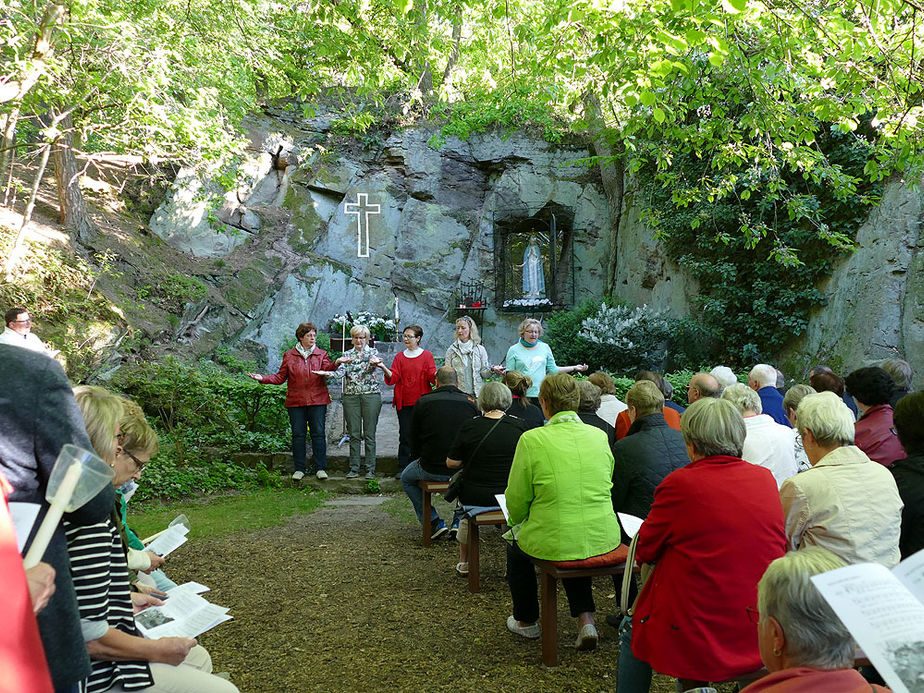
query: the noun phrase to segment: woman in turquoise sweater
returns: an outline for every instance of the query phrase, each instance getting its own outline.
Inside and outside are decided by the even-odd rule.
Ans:
[[[549,346],[540,340],[543,330],[541,323],[537,320],[528,317],[520,323],[518,330],[520,340],[509,348],[505,360],[505,367],[507,371],[516,370],[530,377],[533,384],[526,393],[526,397],[536,397],[539,393],[541,384],[546,375],[559,372],[566,373],[577,371],[586,371],[588,366],[584,364],[569,366],[558,366],[555,362],[554,357]]]
[[[614,462],[604,431],[582,423],[575,412],[581,399],[576,381],[561,372],[545,377],[537,397],[548,421],[545,426],[523,433],[517,446],[505,493],[511,528],[508,537],[514,539],[507,552],[507,569],[514,613],[506,620],[510,632],[529,638],[539,638],[539,610],[535,570],[530,557],[556,561],[579,560],[608,553],[620,545],[620,530],[610,496]],[[562,580],[572,616],[577,618],[580,632],[576,644],[578,650],[594,649],[598,638],[593,619],[594,606],[591,577]]]

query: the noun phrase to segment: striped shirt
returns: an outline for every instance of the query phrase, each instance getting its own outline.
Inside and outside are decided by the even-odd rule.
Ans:
[[[64,526],[79,612],[82,621],[101,622],[130,635],[140,635],[135,626],[126,558],[118,532],[110,519],[105,522],[86,526],[78,526],[65,521]],[[91,676],[81,684],[81,693],[101,693],[117,685],[127,690],[144,689],[154,684],[148,663],[143,661],[124,661],[118,662],[93,660]]]

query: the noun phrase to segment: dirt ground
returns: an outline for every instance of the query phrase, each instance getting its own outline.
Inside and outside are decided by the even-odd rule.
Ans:
[[[234,619],[204,634],[199,640],[212,654],[216,671],[228,671],[243,693],[293,693],[309,691],[614,691],[618,648],[616,631],[603,622],[603,615],[616,611],[613,583],[599,579],[595,585],[600,641],[596,652],[576,653],[571,645],[577,632],[562,591],[559,598],[560,666],[549,670],[540,664],[540,643],[509,634],[504,623],[512,608],[504,574],[504,545],[496,530],[482,533],[482,592],[470,595],[466,580],[456,576],[457,544],[443,539],[426,550],[420,544],[420,531],[406,497],[337,497],[312,514],[296,516],[282,526],[191,543],[171,557],[167,573],[177,581],[195,580],[211,586],[210,601],[230,608]],[[674,691],[671,679],[657,676],[652,691]],[[447,505],[440,504],[443,517],[451,515]]]

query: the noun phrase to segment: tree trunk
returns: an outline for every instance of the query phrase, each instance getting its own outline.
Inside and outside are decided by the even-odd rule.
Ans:
[[[78,240],[85,241],[97,228],[87,212],[86,204],[79,186],[79,172],[72,144],[73,140],[71,117],[67,116],[61,120],[61,128],[64,132],[56,142],[54,148],[54,157],[59,207],[59,220]]]
[[[20,228],[14,241],[14,245],[6,262],[6,281],[13,282],[14,272],[23,252],[26,227],[31,219],[42,178],[46,169],[53,143],[49,143],[44,146],[30,198],[27,205]]]
[[[617,253],[617,244],[621,221],[625,187],[625,170],[622,156],[623,152],[613,147],[606,136],[606,128],[599,99],[595,93],[587,92],[583,97],[586,117],[589,123],[588,130],[596,155],[604,159],[599,165],[605,195],[609,204],[611,223],[610,245],[606,271],[606,294],[613,293],[618,260]]]

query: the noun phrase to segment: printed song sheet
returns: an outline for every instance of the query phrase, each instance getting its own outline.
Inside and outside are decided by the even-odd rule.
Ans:
[[[162,606],[148,607],[135,615],[136,624],[143,635],[150,638],[173,637],[184,637],[193,638],[223,622],[233,618],[227,614],[228,609],[210,603],[184,586],[167,591],[168,597]]]
[[[814,583],[890,687],[896,693],[924,693],[924,604],[921,599],[924,589],[924,551],[908,558],[892,572],[880,564],[862,564],[850,566],[812,577]]]

